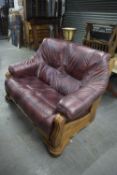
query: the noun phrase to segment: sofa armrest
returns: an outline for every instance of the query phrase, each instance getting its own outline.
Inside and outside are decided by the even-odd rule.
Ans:
[[[85,87],[82,87],[79,91],[67,96],[62,98],[59,102],[57,106],[57,111],[61,113],[69,120],[73,120],[81,117],[87,113],[88,113],[90,108],[95,100],[100,96],[102,95],[106,87],[98,88],[100,87],[95,88],[89,85]]]
[[[10,74],[15,77],[21,77],[28,76],[32,76],[36,75],[37,70],[38,66],[38,59],[34,57],[34,58],[27,60],[23,61],[23,62],[11,65],[10,65],[8,69]]]

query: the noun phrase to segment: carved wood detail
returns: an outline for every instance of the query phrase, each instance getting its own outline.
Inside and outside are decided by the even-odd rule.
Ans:
[[[65,118],[59,114],[57,114],[54,120],[53,124],[54,126],[52,134],[50,136],[50,142],[53,147],[56,147],[60,145],[61,143],[62,138],[64,129],[65,122]]]
[[[113,59],[112,57],[109,62],[109,73],[111,74],[114,67],[115,61],[114,57]]]
[[[83,117],[79,119],[66,123],[64,123],[64,128],[62,123],[62,129],[63,131],[62,136],[60,141],[59,139],[59,144],[53,146],[50,141],[47,142],[48,148],[51,154],[54,154],[52,155],[56,156],[60,155],[63,151],[65,147],[69,142],[72,137],[77,133],[81,131],[80,130],[84,128],[91,122],[92,122],[95,116],[97,107],[99,104],[101,97],[97,99],[93,104],[91,108],[89,113]],[[52,136],[55,134],[52,134],[51,137],[51,141],[52,141],[53,137]],[[60,137],[59,138],[60,140]]]

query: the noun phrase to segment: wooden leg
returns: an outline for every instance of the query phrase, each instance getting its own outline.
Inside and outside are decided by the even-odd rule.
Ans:
[[[60,156],[62,153],[65,147],[70,141],[71,140],[67,138],[65,141],[66,142],[61,142],[61,144],[60,145],[56,147],[52,147],[50,144],[48,147],[49,151],[51,154],[52,155],[55,157]]]
[[[64,148],[62,141],[63,134],[64,132],[65,118],[59,114],[58,113],[54,121],[54,128],[51,135],[50,136],[49,142],[50,142],[48,146],[50,153],[51,153],[55,156],[57,156],[61,154]]]

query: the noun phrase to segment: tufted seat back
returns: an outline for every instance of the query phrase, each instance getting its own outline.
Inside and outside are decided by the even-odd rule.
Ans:
[[[69,52],[69,55],[67,59],[66,60],[66,72],[75,78],[79,80],[82,80],[84,78],[85,74],[87,74],[90,69],[93,69],[93,66],[98,66],[100,61],[102,62],[102,59],[100,53],[95,50],[88,48],[80,46],[78,46],[74,44],[69,44],[68,48]]]
[[[44,62],[52,67],[57,68],[61,67],[63,64],[65,59],[66,61],[68,54],[67,46],[68,48],[68,43],[63,41],[60,42],[60,40],[50,39],[44,39],[39,49],[39,53],[40,53],[42,57]]]
[[[41,54],[37,56],[42,59],[39,60],[41,60],[39,64],[37,76],[40,79],[52,87],[56,90],[63,95],[67,95],[79,90],[80,87],[85,86],[85,84],[91,80],[92,82],[92,76],[97,82],[96,76],[99,77],[99,73],[103,73],[105,71],[104,67],[107,66],[106,63],[105,59],[103,59],[103,55],[105,55],[105,53],[94,50],[83,46],[84,47],[75,44],[63,41],[52,39],[44,39],[42,44],[37,53]]]
[[[39,53],[41,53],[40,57],[41,57],[43,61],[40,61],[38,71],[38,78],[40,79],[52,87],[56,90],[63,95],[66,95],[78,90],[80,88],[81,82],[76,79],[67,73],[65,69],[66,69],[66,65],[67,61],[65,60],[68,60],[69,52],[68,47],[69,49],[69,45],[67,42],[63,41],[59,42],[61,41],[50,39],[45,39],[39,49]]]

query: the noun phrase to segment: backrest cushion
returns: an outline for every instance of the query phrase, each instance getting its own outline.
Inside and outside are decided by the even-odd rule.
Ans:
[[[85,86],[87,82],[91,80],[93,76],[93,80],[95,79],[97,82],[97,78],[94,77],[101,77],[104,71],[105,66],[104,65],[104,60],[107,61],[104,57],[105,53],[100,51],[83,46],[78,45],[73,43],[70,43],[65,41],[53,39],[44,39],[38,51],[37,50],[37,54],[40,59],[37,76],[46,83],[57,90],[60,94],[66,95],[74,92],[78,90],[81,86]],[[106,56],[107,58],[110,56]]]
[[[41,64],[39,70],[39,78],[48,84],[55,89],[60,93],[63,95],[67,95],[72,93],[76,91],[80,88],[81,84],[82,83],[73,77],[69,75],[65,72],[61,70],[56,69],[46,64]]]
[[[94,71],[96,70],[92,68],[96,66],[94,65],[97,65],[102,64],[103,60],[102,57],[105,53],[104,52],[100,52],[100,51],[83,46],[79,46],[75,44],[71,44],[73,43],[69,44],[69,54],[68,59],[66,59],[65,69],[67,73],[74,77],[75,78],[79,80],[83,80],[83,79],[90,69],[91,69]]]
[[[57,68],[63,65],[64,61],[64,59],[68,59],[64,57],[67,57],[68,53],[67,47],[68,43],[64,42],[66,41],[51,39],[44,39],[41,45],[39,50],[43,59],[45,63],[53,67]]]

